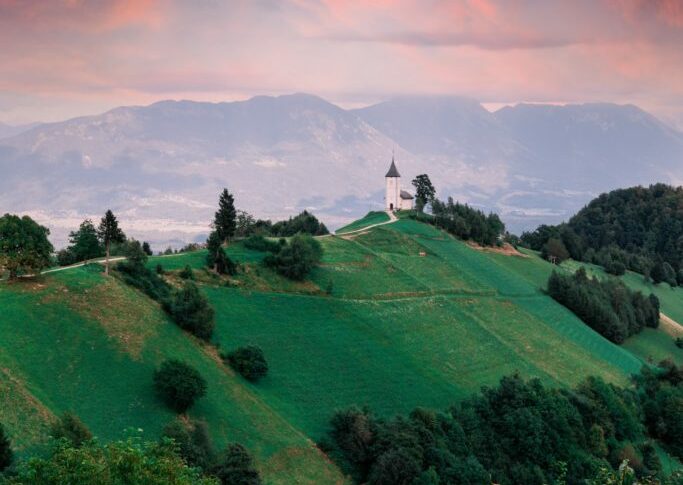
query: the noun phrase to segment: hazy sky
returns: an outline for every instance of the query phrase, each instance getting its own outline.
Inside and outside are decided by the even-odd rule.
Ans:
[[[636,104],[683,127],[683,0],[496,1],[490,0],[448,1],[415,0],[362,2],[341,0],[237,1],[172,1],[132,0],[100,1],[0,0],[0,122],[50,121],[99,112],[119,105],[146,104],[162,99],[235,100],[258,94],[313,93],[344,106],[358,106],[402,94],[453,94],[473,97],[491,106],[522,101],[549,102],[609,101]]]

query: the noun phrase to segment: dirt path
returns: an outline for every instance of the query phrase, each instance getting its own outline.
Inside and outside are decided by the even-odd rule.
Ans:
[[[673,337],[683,337],[683,326],[663,313],[660,312],[660,326],[663,331]]]
[[[393,223],[397,221],[398,219],[392,211],[384,211],[389,216],[390,220],[383,222],[374,224],[358,229],[351,231],[346,232],[339,234],[335,233],[335,235],[342,237],[345,236],[359,233],[367,231],[375,227]]]

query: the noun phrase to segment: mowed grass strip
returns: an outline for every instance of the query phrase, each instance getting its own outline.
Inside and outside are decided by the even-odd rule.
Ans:
[[[387,213],[382,211],[372,211],[362,218],[355,221],[335,231],[336,234],[342,234],[361,229],[372,225],[381,223],[388,222],[390,219]]]
[[[201,345],[166,319],[156,304],[141,294],[126,287],[117,289],[129,297],[124,303],[140,309],[140,315],[159,312],[153,320],[131,320],[130,327],[149,325],[156,328],[145,336],[141,349],[130,352],[101,320],[77,305],[70,304],[71,293],[93,292],[93,285],[108,285],[103,276],[80,268],[44,277],[43,283],[29,287],[22,284],[0,285],[0,294],[4,315],[0,322],[0,338],[3,342],[3,362],[9,370],[5,375],[20,376],[22,381],[31,383],[30,392],[50,413],[57,415],[67,410],[75,412],[99,438],[106,441],[124,436],[127,429],[143,429],[145,438],[155,439],[173,416],[153,393],[152,372],[166,358],[179,358],[196,367],[208,382],[208,393],[191,411],[191,416],[206,420],[217,448],[233,441],[241,442],[251,450],[268,483],[335,483],[344,479],[339,472],[305,435],[284,419],[220,362],[215,350]],[[45,436],[28,434],[19,430],[20,440],[26,448],[39,442]],[[287,466],[287,472],[271,475],[283,466]],[[41,411],[36,405],[33,412]]]

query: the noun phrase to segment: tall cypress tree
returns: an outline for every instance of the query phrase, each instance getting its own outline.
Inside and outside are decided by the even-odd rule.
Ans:
[[[219,208],[215,215],[213,224],[216,231],[222,242],[226,243],[234,236],[236,228],[236,213],[233,196],[224,187],[219,199]]]
[[[118,226],[118,222],[111,210],[107,210],[107,211],[102,219],[98,228],[98,235],[102,243],[105,247],[106,254],[105,258],[105,275],[109,275],[109,267],[110,247],[112,242],[117,243],[125,242],[125,236],[121,229]]]
[[[11,448],[11,444],[9,439],[6,434],[2,424],[0,424],[0,472],[4,471],[4,470],[10,466],[13,460],[13,452]]]

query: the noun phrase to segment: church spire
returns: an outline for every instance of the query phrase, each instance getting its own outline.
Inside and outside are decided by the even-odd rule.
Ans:
[[[392,159],[391,164],[389,170],[385,176],[385,178],[394,177],[398,178],[400,175],[396,167],[393,154],[392,152]]]

